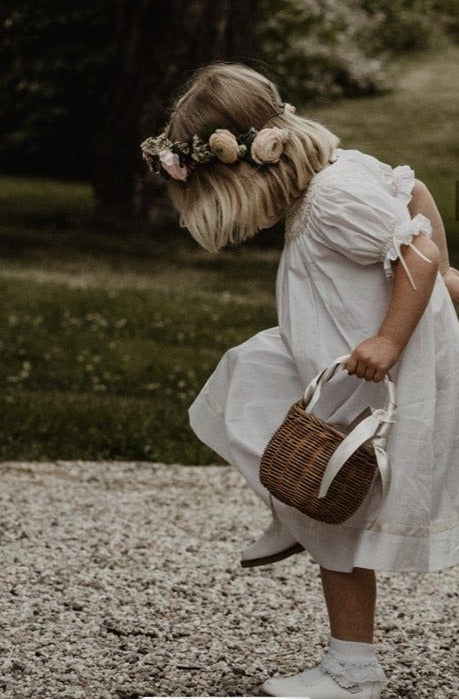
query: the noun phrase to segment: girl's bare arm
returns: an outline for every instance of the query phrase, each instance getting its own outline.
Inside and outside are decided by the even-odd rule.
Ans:
[[[412,241],[418,250],[432,262],[429,263],[422,259],[408,246],[402,246],[402,253],[418,288],[414,290],[399,260],[394,265],[394,279],[392,295],[385,318],[377,334],[361,342],[353,351],[346,367],[349,373],[365,379],[378,382],[397,361],[414,331],[429,301],[440,264],[440,251],[433,241],[423,235],[419,235]]]
[[[410,213],[413,218],[419,213],[424,215],[430,220],[432,227],[432,239],[439,249],[439,272],[443,275],[450,266],[446,234],[442,218],[435,201],[427,186],[421,181],[416,178],[412,193],[411,200],[408,206]]]
[[[408,207],[412,217],[419,213],[423,214],[431,221],[432,227],[432,240],[438,247],[440,256],[439,269],[451,297],[455,301],[459,301],[459,271],[450,265],[446,234],[442,218],[435,201],[427,186],[421,180],[415,180],[415,184],[412,193],[412,197]]]

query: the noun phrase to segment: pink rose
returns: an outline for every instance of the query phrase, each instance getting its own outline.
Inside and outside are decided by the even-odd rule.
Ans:
[[[159,158],[162,167],[174,180],[186,181],[188,176],[188,170],[186,166],[181,166],[179,156],[168,149],[160,151]]]
[[[225,129],[218,129],[209,137],[209,146],[211,151],[216,157],[220,161],[227,164],[232,164],[237,161],[239,154],[239,145],[234,135],[229,131]]]
[[[261,164],[275,164],[279,161],[284,149],[284,144],[288,141],[289,135],[287,130],[276,127],[262,129],[257,135],[253,141],[251,147],[251,156],[256,163]]]

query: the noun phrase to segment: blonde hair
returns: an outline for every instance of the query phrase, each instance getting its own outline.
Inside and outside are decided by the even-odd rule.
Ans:
[[[172,140],[187,141],[195,134],[204,138],[206,133],[216,128],[227,129],[236,135],[245,133],[252,127],[259,129],[268,125],[288,129],[289,138],[279,163],[259,168],[244,160],[228,165],[216,160],[194,170],[186,183],[169,180],[168,187],[171,198],[180,215],[180,224],[187,228],[199,244],[210,252],[216,252],[226,245],[240,242],[256,234],[259,229],[268,226],[270,221],[277,220],[307,187],[313,175],[325,166],[339,141],[328,129],[314,121],[283,110],[281,98],[275,85],[259,73],[241,64],[216,63],[199,70],[192,78],[184,94],[174,105],[166,135]]]

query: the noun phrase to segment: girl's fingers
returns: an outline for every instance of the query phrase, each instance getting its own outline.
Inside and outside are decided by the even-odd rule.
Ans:
[[[382,371],[376,371],[374,376],[372,380],[375,382],[381,382],[383,379],[385,375],[386,374]]]
[[[346,370],[347,370],[349,374],[354,374],[357,366],[357,361],[352,355],[348,360],[346,364]]]
[[[355,375],[359,378],[366,378],[366,372],[374,372],[374,370],[369,368],[363,363],[358,361],[358,360],[351,356],[346,365],[346,368],[349,374]],[[371,381],[371,378],[367,379]]]
[[[386,373],[380,369],[371,366],[364,362],[360,361],[353,355],[351,355],[346,364],[346,369],[350,375],[355,375],[359,378],[362,378],[368,381],[378,382],[382,381]]]
[[[367,367],[364,374],[363,378],[368,381],[373,381],[376,373],[376,371],[374,368],[368,367]]]

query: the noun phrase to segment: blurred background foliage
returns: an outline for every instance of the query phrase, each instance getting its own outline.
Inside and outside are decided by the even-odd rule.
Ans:
[[[249,2],[222,0],[87,0],[63,3],[56,0],[20,0],[0,7],[2,30],[0,45],[0,160],[3,172],[85,178],[93,181],[99,206],[110,210],[145,211],[157,191],[153,186],[145,193],[143,165],[138,156],[138,143],[143,136],[161,130],[176,92],[195,67],[216,58],[246,60],[276,79],[289,99],[296,103],[375,94],[392,88],[391,57],[442,43],[445,34],[459,40],[459,15],[455,0],[314,0],[253,0]]]
[[[457,38],[458,18],[457,5],[450,1],[446,2],[431,0],[401,0],[395,3],[390,0],[344,0],[340,3],[333,0],[264,0],[264,16],[258,27],[259,43],[263,57],[271,64],[275,79],[289,92],[293,100],[304,104],[305,100],[329,99],[339,96],[353,97],[377,93],[392,88],[389,66],[392,56],[429,47],[442,39],[442,34],[446,32]]]
[[[137,148],[142,137],[161,130],[176,92],[197,66],[214,59],[243,60],[278,81],[284,96],[302,112],[324,123],[341,137],[343,146],[362,149],[393,165],[410,163],[434,194],[446,223],[453,260],[459,262],[459,226],[454,198],[459,158],[457,138],[459,23],[456,0],[256,0],[99,0],[61,3],[56,0],[21,1],[0,6],[0,91],[0,280],[3,302],[0,317],[0,459],[123,458],[188,463],[211,463],[219,460],[193,436],[187,424],[187,408],[224,351],[276,322],[274,284],[282,240],[281,226],[265,232],[246,244],[213,256],[197,248],[186,231],[179,230],[162,193],[161,182],[147,174]]]

